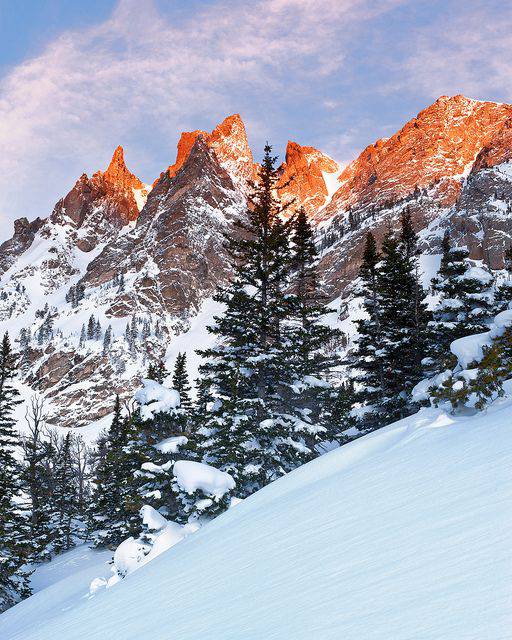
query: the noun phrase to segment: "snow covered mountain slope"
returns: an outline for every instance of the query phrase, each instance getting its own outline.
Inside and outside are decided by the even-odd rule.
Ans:
[[[327,454],[256,493],[115,586],[87,597],[88,583],[83,582],[82,596],[71,601],[62,593],[53,605],[54,584],[0,616],[0,635],[3,640],[98,640],[110,637],[125,640],[285,640],[392,640],[498,640],[512,637],[510,535],[512,524],[512,384],[507,384],[508,397],[495,403],[487,412],[457,419],[437,409],[428,409]]]

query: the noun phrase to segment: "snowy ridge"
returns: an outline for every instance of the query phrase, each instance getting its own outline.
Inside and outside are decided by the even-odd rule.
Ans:
[[[441,410],[429,408],[319,458],[256,493],[110,589],[88,596],[88,580],[79,574],[49,587],[1,615],[0,634],[4,640],[101,640],[108,636],[130,640],[221,638],[225,640],[280,640],[284,638],[334,640],[412,640],[506,638],[510,628],[509,604],[512,594],[509,533],[512,523],[512,433],[510,426],[512,384],[506,383],[507,397],[494,403],[486,412],[470,417],[454,417]]]

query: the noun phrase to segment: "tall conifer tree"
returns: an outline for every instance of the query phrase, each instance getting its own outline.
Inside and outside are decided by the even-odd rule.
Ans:
[[[25,522],[15,501],[21,486],[20,479],[20,467],[14,455],[15,448],[19,443],[16,432],[13,412],[19,401],[19,394],[13,384],[16,373],[17,362],[7,332],[3,337],[0,349],[0,611],[11,606],[29,594],[28,577],[22,567],[29,553],[29,541],[24,538]]]

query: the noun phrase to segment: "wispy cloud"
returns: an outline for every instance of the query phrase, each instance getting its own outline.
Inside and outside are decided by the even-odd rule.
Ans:
[[[472,2],[464,6],[465,11],[453,12],[440,29],[438,23],[419,29],[413,29],[411,33],[412,52],[403,65],[402,83],[412,83],[421,91],[434,98],[444,94],[462,93],[472,97],[484,99],[497,95],[507,100],[512,100],[512,5],[500,2],[498,7],[485,4],[476,8],[472,7]],[[400,80],[391,88],[396,89],[400,84]]]
[[[119,142],[129,142],[128,157],[136,157],[143,168],[151,165],[151,153],[168,154],[165,161],[173,159],[172,143],[181,129],[200,126],[245,106],[256,128],[263,129],[276,100],[293,99],[294,92],[304,91],[324,74],[331,74],[344,66],[345,48],[338,34],[396,5],[398,0],[385,0],[377,4],[372,0],[264,0],[232,3],[226,0],[203,6],[178,26],[158,12],[151,0],[121,0],[109,20],[92,28],[64,33],[38,56],[14,68],[0,82],[0,210],[1,214],[45,215],[51,203],[83,169],[93,170]]]

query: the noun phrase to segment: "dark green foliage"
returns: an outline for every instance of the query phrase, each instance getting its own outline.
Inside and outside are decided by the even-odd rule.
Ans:
[[[51,511],[52,545],[55,553],[60,553],[68,550],[76,544],[76,538],[79,533],[78,518],[79,514],[77,490],[75,479],[75,471],[73,466],[72,441],[72,434],[68,432],[64,438],[59,442],[55,457],[55,465],[53,471],[53,490],[51,498]]]
[[[161,358],[155,363],[150,363],[146,377],[159,383],[162,384],[164,380],[169,374],[166,368],[165,364]]]
[[[180,407],[185,411],[190,412],[192,408],[191,389],[188,378],[187,367],[186,353],[178,353],[173,373],[172,382],[173,387],[180,395]]]
[[[371,233],[367,235],[360,275],[364,307],[368,317],[357,322],[359,335],[353,365],[360,373],[356,378],[358,389],[358,398],[367,408],[363,429],[371,430],[410,414],[417,409],[411,398],[411,390],[425,376],[425,359],[428,352],[429,338],[428,323],[430,318],[425,301],[425,293],[419,279],[416,244],[417,240],[411,222],[410,215],[407,210],[401,218],[401,232],[398,237],[390,230],[384,238],[380,254],[377,250],[376,243]]]
[[[0,611],[5,610],[29,594],[28,577],[23,565],[30,552],[29,541],[25,538],[26,522],[15,501],[21,487],[20,473],[21,469],[14,455],[15,447],[19,444],[13,416],[14,407],[20,402],[18,393],[13,384],[17,369],[17,362],[7,332],[3,338],[0,349]]]
[[[481,266],[479,270],[480,278],[475,272],[469,259],[469,253],[465,247],[451,247],[449,233],[445,232],[442,245],[443,252],[440,268],[436,277],[432,281],[432,291],[440,296],[439,303],[433,313],[432,330],[432,355],[436,363],[434,370],[441,371],[450,365],[450,343],[459,338],[486,331],[492,315],[493,303],[492,288],[493,276]]]
[[[89,510],[89,528],[95,546],[106,546],[113,548],[130,535],[138,524],[138,511],[140,506],[134,483],[134,474],[145,460],[138,451],[134,451],[137,438],[138,417],[126,418],[121,415],[120,397],[116,396],[113,421],[108,432],[101,438],[95,466],[94,489]]]
[[[303,211],[286,223],[282,221],[283,209],[276,195],[279,176],[270,149],[267,145],[258,181],[254,186],[246,217],[238,223],[238,235],[227,239],[227,248],[234,275],[231,285],[219,289],[215,299],[225,305],[226,310],[209,329],[218,339],[216,346],[201,353],[206,360],[200,370],[200,399],[195,411],[201,413],[196,438],[204,461],[231,474],[237,484],[236,495],[244,497],[316,455],[315,444],[327,436],[325,427],[315,421],[322,413],[320,403],[324,401],[323,392],[327,384],[319,378],[332,363],[321,349],[332,337],[332,331],[318,325],[325,312],[318,294],[315,268],[316,256],[312,231]]]

